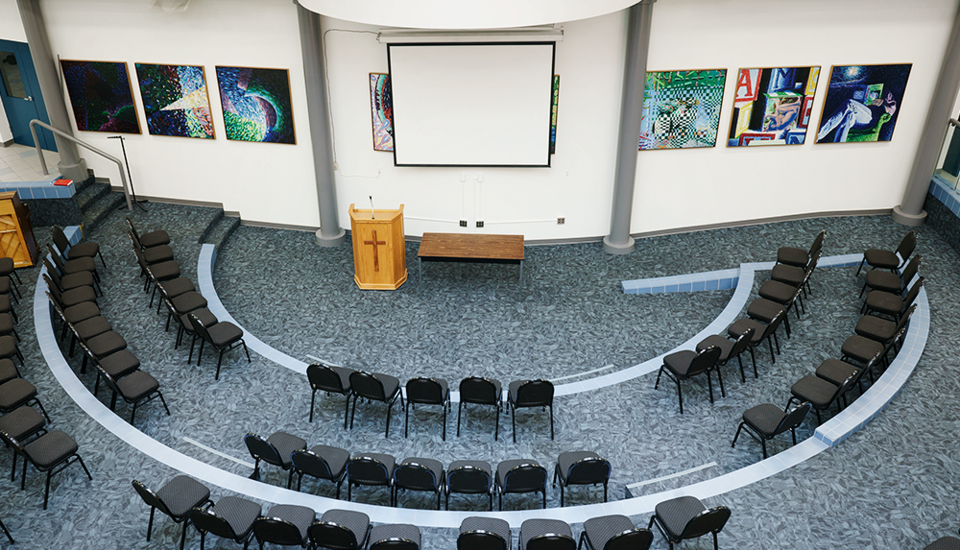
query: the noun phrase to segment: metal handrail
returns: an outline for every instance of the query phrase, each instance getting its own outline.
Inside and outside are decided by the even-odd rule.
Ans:
[[[121,178],[128,211],[132,211],[132,202],[127,179],[124,170],[123,165],[119,159],[88,144],[79,140],[68,134],[55,128],[44,122],[34,118],[29,124],[32,135],[44,175],[49,175],[49,171],[39,143],[36,127],[38,125],[60,136],[95,153],[100,155],[109,160],[115,162],[118,166]]]
[[[951,118],[950,120],[949,118],[949,124],[955,127],[960,128],[960,121],[956,120],[958,119]]]

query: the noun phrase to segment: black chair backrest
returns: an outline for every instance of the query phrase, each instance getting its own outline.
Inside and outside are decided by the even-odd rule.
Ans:
[[[334,522],[318,520],[309,526],[307,533],[310,541],[317,548],[324,548],[332,550],[359,550],[359,544],[353,531],[347,527]]]
[[[375,374],[370,373],[363,371],[356,371],[350,374],[351,387],[356,394],[363,398],[380,401],[387,401],[383,384]]]
[[[561,534],[548,533],[550,534],[539,535],[528,540],[525,550],[575,550],[576,544],[574,540],[569,536]]]
[[[647,550],[651,545],[654,537],[652,531],[642,528],[627,530],[615,535],[609,539],[603,548],[594,550]]]
[[[391,538],[374,542],[369,545],[369,550],[419,550],[419,545],[415,542],[407,539],[399,538]]]
[[[526,381],[519,386],[517,390],[515,407],[532,407],[552,405],[554,394],[554,385],[549,381],[542,379]]]
[[[280,466],[283,466],[283,459],[276,447],[257,434],[249,433],[244,436],[244,441],[249,451],[254,457],[258,457],[268,463]]]
[[[213,344],[213,340],[208,330],[194,313],[192,312],[187,314],[190,323],[195,333],[208,343]]]
[[[807,272],[807,279],[817,267],[818,263],[822,256],[822,249],[815,252],[811,257],[806,268]]]
[[[307,374],[309,383],[313,389],[336,393],[346,393],[349,388],[344,388],[340,376],[332,367],[319,363],[315,363],[307,366]]]
[[[905,327],[914,313],[919,306],[916,304],[912,304],[901,316],[897,324],[895,329],[895,333],[898,332]]]
[[[138,242],[132,235],[128,235],[131,241],[131,244],[139,265],[145,270],[147,269],[147,264],[144,256],[142,251],[142,247],[138,246]]]
[[[788,413],[786,413],[777,427],[771,435],[774,436],[783,433],[800,425],[813,406],[808,402],[804,402]]]
[[[735,341],[728,356],[728,361],[734,359],[748,347],[753,337],[755,331],[754,327],[750,327],[739,336]]]
[[[136,491],[141,497],[145,503],[160,510],[169,516],[174,517],[173,515],[165,503],[158,497],[154,491],[147,487],[141,482],[133,479],[132,484]]]
[[[134,243],[139,249],[143,249],[142,243],[140,242],[139,235],[137,231],[128,216],[125,220],[128,226],[130,236]]]
[[[409,380],[406,384],[406,398],[408,403],[435,404],[443,404],[445,400],[442,384],[431,378],[417,377]]]
[[[612,469],[610,462],[605,459],[598,457],[587,457],[573,463],[565,474],[568,484],[598,483],[608,480]]]
[[[191,509],[189,513],[190,520],[200,531],[211,533],[219,537],[233,539],[239,538],[230,523],[224,518],[216,514],[208,508],[198,508]]]
[[[507,471],[504,476],[502,489],[504,493],[515,492],[528,492],[544,490],[547,477],[546,469],[538,465],[529,463],[525,463],[516,466]]]
[[[490,474],[482,469],[469,465],[465,465],[451,470],[447,474],[447,487],[451,492],[466,493],[486,493],[490,492],[493,482]]]
[[[64,272],[64,263],[63,259],[59,253],[55,250],[51,244],[47,243],[46,246],[50,256],[60,272]]]
[[[761,337],[761,341],[772,336],[782,322],[786,314],[786,310],[784,309],[774,317],[766,327],[763,332]]]
[[[501,535],[490,531],[482,530],[475,530],[462,533],[458,536],[457,543],[457,550],[509,550],[507,542]]]
[[[328,462],[314,452],[307,450],[298,450],[291,453],[291,460],[296,470],[307,474],[313,477],[325,479],[333,479],[333,473]]]
[[[459,384],[460,401],[465,403],[484,404],[495,404],[501,399],[497,392],[496,386],[491,380],[486,378],[473,376],[463,379]]]
[[[898,328],[896,332],[893,337],[884,344],[883,351],[879,355],[879,357],[885,357],[888,352],[897,342],[902,340],[908,327],[903,326]]]
[[[284,546],[303,546],[303,541],[299,530],[294,524],[276,517],[267,517],[261,516],[254,521],[253,528],[257,538],[261,541]]]
[[[63,308],[63,302],[62,295],[58,287],[57,287],[46,273],[42,275],[50,294],[52,294],[58,304]]]
[[[440,482],[430,468],[415,462],[397,465],[393,473],[395,486],[413,490],[434,491],[439,490]]]
[[[826,230],[821,230],[815,238],[811,247],[809,251],[809,255],[812,256],[821,250],[825,239],[826,234]]]
[[[705,510],[690,520],[684,528],[680,536],[681,540],[688,539],[698,538],[708,533],[719,533],[725,525],[731,514],[730,510],[725,506],[719,506]]]
[[[58,289],[63,290],[62,281],[59,273],[49,261],[45,256],[42,261],[46,269],[45,275],[47,275],[55,282]]]
[[[922,255],[917,255],[912,257],[904,268],[901,274],[902,288],[905,288],[912,280],[917,273],[922,259]]]
[[[907,294],[904,300],[904,311],[916,302],[915,301],[923,287],[925,283],[925,277],[919,276],[916,281],[910,289]]]
[[[104,381],[110,390],[118,395],[125,398],[124,394],[114,378],[105,371],[88,350],[87,350],[92,359],[93,364]]]
[[[691,362],[690,367],[687,372],[687,376],[691,376],[708,371],[716,366],[723,351],[718,346],[710,346],[698,352]]]
[[[385,464],[373,457],[361,455],[350,460],[346,465],[347,475],[352,483],[372,484],[381,485],[388,485],[392,477],[392,472],[390,472]]]
[[[65,324],[66,322],[65,314],[59,303],[49,291],[47,291],[46,294],[50,303]]]
[[[896,250],[896,253],[900,256],[903,261],[906,261],[914,251],[918,241],[918,235],[916,230],[910,230],[905,236]]]
[[[60,272],[47,256],[42,257],[42,262],[47,272],[52,274],[55,273],[57,278],[61,277],[60,276]]]
[[[66,254],[68,249],[70,248],[70,244],[62,229],[57,224],[51,227],[51,232],[54,243],[61,253],[62,254]]]

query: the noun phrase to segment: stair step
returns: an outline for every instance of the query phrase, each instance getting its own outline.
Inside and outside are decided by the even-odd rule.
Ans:
[[[233,232],[240,226],[240,218],[222,216],[205,231],[200,240],[201,243],[205,243],[214,244],[219,250]]]
[[[84,227],[84,231],[90,231],[106,218],[110,214],[125,204],[125,198],[123,193],[117,192],[108,192],[99,195],[95,201],[86,205],[83,209]]]
[[[111,192],[111,186],[107,183],[101,183],[93,182],[84,186],[82,190],[79,190],[75,196],[76,201],[81,211],[86,212],[90,206],[96,202],[103,196]]]

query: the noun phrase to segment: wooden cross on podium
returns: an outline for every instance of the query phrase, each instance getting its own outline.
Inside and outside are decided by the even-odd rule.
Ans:
[[[386,245],[386,241],[377,241],[377,233],[375,229],[372,233],[372,240],[363,241],[363,244],[373,246],[374,260],[374,271],[379,273],[378,245]]]

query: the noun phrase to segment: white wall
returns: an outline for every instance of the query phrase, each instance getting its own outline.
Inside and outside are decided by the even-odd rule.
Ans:
[[[0,39],[23,42],[27,41],[23,28],[16,0],[0,0]]]
[[[319,227],[319,215],[307,116],[296,6],[289,0],[204,0],[192,2],[186,13],[165,13],[145,0],[43,0],[42,4],[53,51],[64,59],[126,61],[132,77],[135,62],[204,65],[217,139],[209,140],[149,135],[135,78],[133,88],[143,135],[128,136],[126,146],[136,188],[139,195],[221,203],[227,211],[238,211],[247,220]],[[215,72],[215,65],[289,68],[297,145],[230,141],[226,140]],[[114,185],[121,184],[116,165],[86,152],[83,156],[98,175],[109,177]],[[119,143],[98,132],[76,132],[77,137],[120,157]]]
[[[956,0],[919,0],[906,5],[896,0],[811,0],[801,3],[778,0],[661,0],[654,5],[649,70],[728,68],[727,87],[719,132],[724,137],[729,127],[737,68],[820,64],[823,68],[811,120],[818,122],[832,64],[914,63],[893,138],[889,143],[815,145],[811,135],[804,146],[727,149],[722,141],[713,149],[640,152],[632,229],[634,233],[804,213],[891,208],[899,202],[933,90],[956,5]],[[64,58],[136,62],[202,64],[206,69],[217,136],[215,141],[142,135],[127,141],[135,182],[142,195],[222,203],[248,220],[317,227],[318,218],[295,6],[288,0],[195,0],[184,14],[166,14],[150,7],[147,0],[42,0],[54,52]],[[416,236],[425,231],[460,231],[457,221],[467,219],[470,232],[525,234],[528,239],[555,239],[603,236],[609,231],[626,28],[625,11],[611,15],[563,24],[565,35],[557,50],[557,73],[561,75],[557,153],[550,169],[395,168],[391,154],[372,151],[368,72],[386,72],[386,47],[375,41],[376,28],[328,18],[323,21],[338,168],[336,178],[341,225],[349,225],[347,209],[351,201],[365,207],[371,194],[380,208],[406,204],[406,233]],[[290,68],[298,145],[231,142],[225,139],[214,70],[215,64]],[[79,137],[111,151],[119,148],[102,133],[79,132]],[[119,182],[115,167],[86,155],[97,172]],[[450,121],[453,127],[469,129],[469,121]],[[486,221],[484,230],[473,227],[477,219]],[[135,87],[142,126],[146,124]]]

